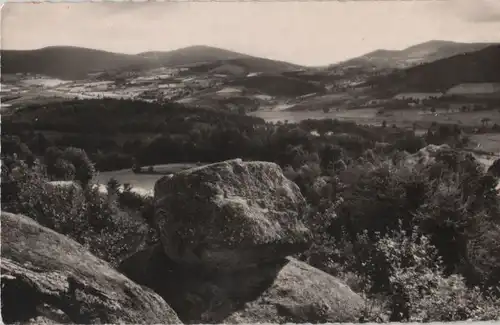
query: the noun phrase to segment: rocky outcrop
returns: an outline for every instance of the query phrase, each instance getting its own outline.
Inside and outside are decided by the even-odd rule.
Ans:
[[[156,182],[154,199],[155,209],[155,221],[160,231],[160,237],[166,254],[174,261],[185,264],[202,266],[206,269],[232,269],[241,268],[293,254],[305,250],[309,245],[310,233],[301,220],[305,212],[306,203],[297,185],[286,178],[277,164],[266,162],[244,162],[240,159],[236,159],[179,172],[170,177],[165,177]]]
[[[346,285],[336,278],[309,265],[292,258],[288,258],[288,263],[281,268],[272,284],[255,300],[246,304],[242,309],[237,311],[223,321],[227,323],[262,323],[266,322],[281,323],[287,322],[296,323],[357,322],[363,305],[363,300]]]
[[[407,153],[403,154],[402,153],[398,163],[402,166],[413,168],[417,166],[421,166],[423,167],[428,165],[434,163],[436,158],[439,153],[446,151],[450,151],[451,149],[447,144],[439,145],[432,145],[432,144],[422,148],[417,152],[413,154],[409,154]]]
[[[1,212],[1,245],[2,318],[5,323],[16,322],[38,324],[71,323],[87,324],[94,323],[181,323],[176,314],[161,297],[147,288],[139,286],[115,270],[107,263],[90,254],[84,247],[66,237],[40,225],[28,217]]]
[[[155,187],[155,220],[161,233],[161,243],[135,254],[120,265],[119,270],[138,283],[149,287],[158,292],[186,323],[331,322],[357,321],[364,301],[336,278],[288,256],[306,251],[310,244],[310,232],[302,222],[305,212],[305,201],[296,184],[286,179],[276,164],[264,162],[243,162],[238,159],[223,162],[185,171],[158,181]]]
[[[302,262],[292,258],[284,258],[247,268],[224,272],[216,271],[207,273],[205,270],[176,263],[165,255],[162,246],[159,244],[146,250],[137,253],[122,263],[119,269],[135,282],[149,287],[159,293],[178,314],[184,323],[260,323],[307,322],[313,323],[336,322],[357,322],[363,306],[363,300],[347,286],[336,278]]]

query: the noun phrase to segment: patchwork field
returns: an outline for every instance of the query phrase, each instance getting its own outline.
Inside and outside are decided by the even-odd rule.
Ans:
[[[483,118],[489,118],[491,125],[495,123],[500,124],[500,111],[497,110],[470,112],[447,113],[446,111],[439,111],[435,114],[431,113],[425,113],[418,110],[399,110],[389,111],[381,115],[377,114],[380,108],[363,108],[337,111],[334,109],[327,113],[320,111],[293,111],[277,109],[261,110],[250,113],[251,115],[263,118],[267,121],[275,123],[281,121],[298,122],[308,119],[322,119],[329,118],[355,122],[360,124],[379,125],[385,120],[389,125],[394,124],[403,127],[410,127],[416,122],[419,127],[428,128],[433,122],[440,123],[455,124],[473,126],[481,126]]]

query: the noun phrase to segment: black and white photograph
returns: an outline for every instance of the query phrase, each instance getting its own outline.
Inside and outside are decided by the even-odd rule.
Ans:
[[[500,0],[461,0],[367,1],[231,0],[208,1],[101,1],[5,2],[1,4],[0,99],[1,131],[1,322],[5,324],[248,324],[401,323],[500,323]]]

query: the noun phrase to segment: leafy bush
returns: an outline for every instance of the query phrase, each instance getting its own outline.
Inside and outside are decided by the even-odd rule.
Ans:
[[[82,186],[86,187],[95,174],[94,164],[90,160],[85,151],[79,148],[72,147],[68,147],[62,150],[56,147],[49,147],[46,151],[44,156],[48,174],[52,179],[59,180],[65,180],[74,179],[78,181]]]
[[[500,178],[500,157],[498,160],[497,158],[489,168],[488,171],[493,175],[498,178]]]
[[[484,294],[477,288],[468,288],[463,277],[455,274],[449,276],[445,275],[443,265],[436,249],[431,245],[430,240],[416,229],[410,234],[401,229],[399,232],[387,235],[378,241],[376,246],[383,254],[390,266],[390,274],[389,279],[392,296],[391,313],[391,321],[398,321],[404,320],[413,322],[479,320],[500,320],[500,300]]]
[[[24,160],[33,155],[29,147],[24,143],[21,140],[18,136],[12,136],[8,135],[6,136],[2,134],[1,141],[2,156],[15,156],[19,159]]]
[[[74,180],[76,174],[76,170],[74,165],[68,161],[64,159],[57,159],[55,163],[51,167],[50,172],[56,180]]]
[[[85,246],[95,255],[116,265],[119,261],[143,247],[146,239],[151,233],[150,227],[142,220],[140,213],[126,212],[121,210],[103,194],[99,193],[97,188],[87,187],[83,189],[77,184],[73,183],[59,186],[48,183],[44,175],[42,166],[38,165],[31,168],[19,161],[13,169],[2,168],[2,193],[2,200],[7,190],[7,196],[2,208],[6,211],[25,215],[32,218],[43,225],[68,236]]]
[[[86,187],[95,174],[95,169],[93,164],[90,160],[85,151],[79,148],[71,147],[67,147],[62,153],[62,158],[72,163],[75,168],[75,180],[79,181],[82,185],[82,186]]]
[[[336,185],[334,195],[329,194],[330,202],[338,202],[322,214],[316,212],[310,225],[316,238],[311,250],[300,257],[312,265],[341,278],[354,290],[367,297],[368,301],[365,320],[379,321],[383,319],[422,321],[431,321],[496,319],[500,312],[499,302],[494,297],[499,294],[500,264],[498,246],[500,239],[499,197],[494,190],[495,182],[491,175],[485,174],[473,157],[446,150],[437,154],[437,160],[428,159],[408,167],[405,161],[411,157],[406,155],[397,159],[377,162],[371,169],[366,167],[366,160],[349,164],[346,171],[339,173],[340,184]],[[309,200],[315,208],[321,200],[321,195],[319,201]],[[460,299],[460,303],[455,306],[454,299]],[[319,176],[312,186],[317,187]],[[375,309],[370,308],[372,304],[378,305]],[[371,153],[364,156],[370,159]]]

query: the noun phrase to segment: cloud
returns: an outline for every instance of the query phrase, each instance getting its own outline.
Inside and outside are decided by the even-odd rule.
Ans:
[[[461,42],[499,42],[500,21],[492,23],[479,23],[475,21],[496,21],[500,0],[396,1],[294,1],[290,2],[276,1],[257,2],[251,1],[230,2],[224,1],[194,1],[130,3],[95,2],[73,3],[7,3],[2,10],[2,47],[12,49],[23,49],[38,48],[51,45],[67,45],[88,47],[126,53],[167,50],[193,45],[210,45],[259,56],[305,64],[322,65],[359,55],[381,48],[390,49],[400,49],[434,39],[450,40]]]
[[[455,0],[452,1],[454,8],[461,17],[470,22],[483,23],[500,22],[500,0]]]

